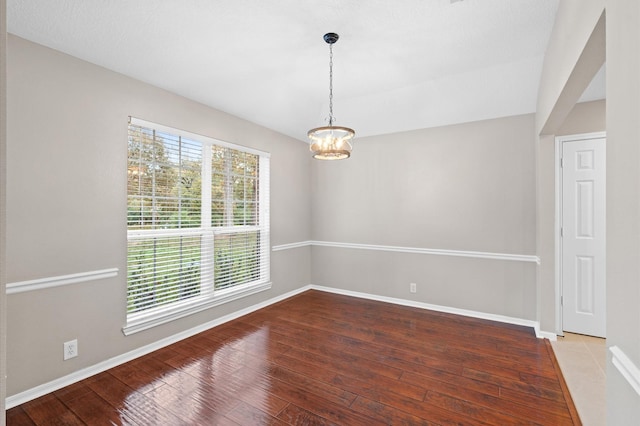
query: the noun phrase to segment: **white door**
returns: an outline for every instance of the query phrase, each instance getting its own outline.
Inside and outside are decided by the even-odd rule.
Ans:
[[[561,269],[562,293],[563,330],[594,336],[605,337],[606,325],[606,293],[605,272],[606,260],[605,256],[606,204],[606,150],[604,138],[568,141],[562,142],[562,196],[561,239],[562,261]]]

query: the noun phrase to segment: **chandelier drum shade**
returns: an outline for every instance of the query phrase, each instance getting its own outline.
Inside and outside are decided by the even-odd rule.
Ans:
[[[332,47],[340,37],[335,33],[327,33],[322,37],[328,45],[329,44],[330,57],[329,66],[329,125],[310,129],[307,134],[311,142],[310,149],[314,158],[322,160],[337,160],[349,158],[352,150],[352,140],[355,135],[355,131],[351,128],[332,125],[335,119],[333,115],[333,52]]]

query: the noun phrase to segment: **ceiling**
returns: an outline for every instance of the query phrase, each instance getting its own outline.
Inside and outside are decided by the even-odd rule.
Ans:
[[[337,32],[341,38],[334,46],[334,113],[337,125],[353,127],[359,137],[534,112],[544,53],[549,39],[559,0],[286,0],[165,0],[143,1],[119,0],[7,0],[8,32],[154,85],[304,141],[307,129],[325,124],[328,113],[329,48],[321,37],[327,32]],[[603,88],[594,87],[591,99],[603,98]]]

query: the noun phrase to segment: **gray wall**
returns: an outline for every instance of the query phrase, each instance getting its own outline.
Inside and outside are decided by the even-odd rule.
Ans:
[[[358,139],[355,144],[353,157],[345,162],[315,162],[312,166],[312,236],[314,240],[348,243],[531,255],[535,255],[535,164],[534,115],[525,115]],[[527,319],[535,319],[535,263],[323,247],[313,247],[311,283],[332,287]],[[418,293],[409,294],[409,282],[417,283]]]
[[[601,117],[589,124],[589,111],[583,108],[573,108],[581,95],[605,60],[604,31],[603,13],[604,9],[604,0],[568,0],[560,3],[551,37],[546,51],[539,90],[536,117],[537,153],[537,225],[537,252],[541,263],[538,269],[538,312],[537,316],[543,330],[556,332],[555,256],[555,136],[560,134],[583,133],[604,130]],[[573,118],[571,118],[572,111],[578,111]],[[583,120],[579,112],[583,112],[585,116]]]
[[[0,0],[0,120],[0,426],[5,425],[6,376],[6,333],[7,329],[6,320],[6,294],[5,290],[6,282],[6,248],[5,244],[6,226],[6,195],[5,197],[6,189],[6,0]]]
[[[7,241],[7,281],[14,282],[116,267],[120,270],[118,277],[8,296],[7,394],[12,395],[86,367],[303,286],[310,282],[310,247],[271,253],[273,289],[126,337],[120,331],[125,322],[126,280],[126,195],[127,117],[132,116],[266,151],[271,153],[271,244],[275,245],[310,239],[310,156],[304,144],[272,131],[58,52],[10,35],[8,48]],[[79,340],[79,358],[62,362],[62,343],[74,338]]]
[[[607,151],[607,346],[618,346],[635,365],[640,369],[640,261],[640,169],[640,2],[611,0],[607,4]],[[612,362],[607,363],[607,423],[611,425],[626,425],[637,424],[640,414],[640,397],[623,378]]]
[[[546,50],[538,96],[536,112],[536,134],[541,135],[555,134],[566,118],[605,60],[604,34],[605,30],[603,13],[606,0],[564,0],[559,3],[553,30]]]
[[[598,100],[589,102],[579,103],[575,105],[557,132],[557,136],[561,136],[588,133],[601,132],[606,131],[606,100]]]

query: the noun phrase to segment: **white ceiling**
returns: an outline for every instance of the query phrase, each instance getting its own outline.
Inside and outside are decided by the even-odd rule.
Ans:
[[[111,0],[7,0],[9,32],[176,93],[304,141],[307,129],[323,125],[328,114],[328,46],[321,37],[327,32],[337,32],[341,38],[334,47],[334,113],[337,124],[355,128],[358,137],[534,112],[544,52],[547,46],[559,0],[269,0],[161,0],[147,1]]]

